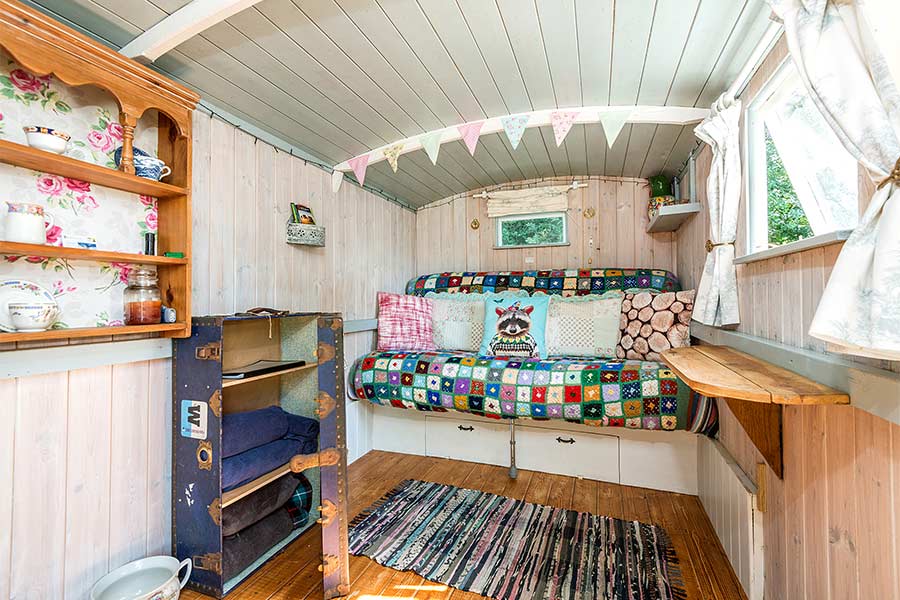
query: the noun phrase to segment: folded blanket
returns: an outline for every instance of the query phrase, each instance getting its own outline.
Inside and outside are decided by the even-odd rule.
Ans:
[[[250,481],[286,463],[296,454],[310,454],[318,451],[318,442],[317,438],[303,440],[295,439],[279,439],[222,460],[222,483],[223,491],[227,491]]]
[[[252,411],[224,415],[222,422],[222,457],[227,458],[286,437],[304,441],[318,436],[319,424],[315,419],[294,415],[277,406],[271,406],[266,408]]]
[[[312,504],[312,499],[313,489],[308,479],[301,474],[302,480],[296,488],[294,492],[284,505],[292,519],[294,529],[302,527],[307,523]]]
[[[273,513],[241,531],[233,536],[225,537],[223,541],[222,574],[226,581],[234,577],[249,566],[273,546],[287,537],[293,529],[291,517],[286,509],[278,509]]]
[[[233,535],[250,526],[271,514],[289,502],[293,502],[293,498],[298,492],[312,489],[308,480],[303,474],[289,474],[268,484],[251,494],[224,508],[222,512],[222,535],[227,536]],[[306,506],[307,513],[310,506]]]

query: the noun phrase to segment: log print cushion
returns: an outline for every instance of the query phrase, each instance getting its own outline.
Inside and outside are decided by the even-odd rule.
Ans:
[[[565,298],[558,296],[551,296],[549,305],[546,332],[547,353],[551,356],[592,357],[615,358],[617,345],[620,338],[620,320],[623,297],[622,292],[612,292],[599,296],[589,296]]]
[[[616,357],[624,359],[660,361],[660,353],[671,348],[690,346],[690,333],[689,326],[692,313],[695,290],[684,291],[655,294],[650,292],[626,293],[622,306],[620,323],[621,335],[616,351]]]

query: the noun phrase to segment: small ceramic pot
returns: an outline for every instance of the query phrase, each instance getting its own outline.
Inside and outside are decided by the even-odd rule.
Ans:
[[[45,212],[43,206],[36,204],[7,202],[8,210],[5,220],[3,239],[7,241],[34,244],[47,244],[47,234],[54,224],[54,220],[51,214]]]
[[[70,136],[63,132],[46,127],[36,126],[22,127],[26,135],[26,139],[29,146],[38,149],[58,154],[62,154],[67,148]]]
[[[186,559],[180,562],[172,556],[154,556],[128,563],[101,578],[91,589],[90,600],[178,600],[181,590],[190,578],[192,568],[191,559]],[[179,580],[178,573],[186,567],[185,575]]]
[[[43,331],[48,329],[55,323],[59,315],[59,309],[57,303],[43,302],[8,302],[8,308],[11,322],[18,332]]]
[[[138,176],[158,181],[172,173],[171,170],[162,160],[148,156],[134,156],[135,174]]]

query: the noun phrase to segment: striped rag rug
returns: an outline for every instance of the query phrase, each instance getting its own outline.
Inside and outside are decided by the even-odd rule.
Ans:
[[[682,600],[686,597],[675,552],[665,530],[657,526],[535,504],[483,492],[408,479],[354,519],[350,533],[350,554],[364,555],[385,566],[402,571],[412,571],[430,580],[499,600]]]

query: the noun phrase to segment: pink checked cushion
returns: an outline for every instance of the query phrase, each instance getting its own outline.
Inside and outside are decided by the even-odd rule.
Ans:
[[[389,350],[434,350],[432,323],[432,301],[426,298],[413,296],[378,292],[378,336],[377,349],[382,351]]]

